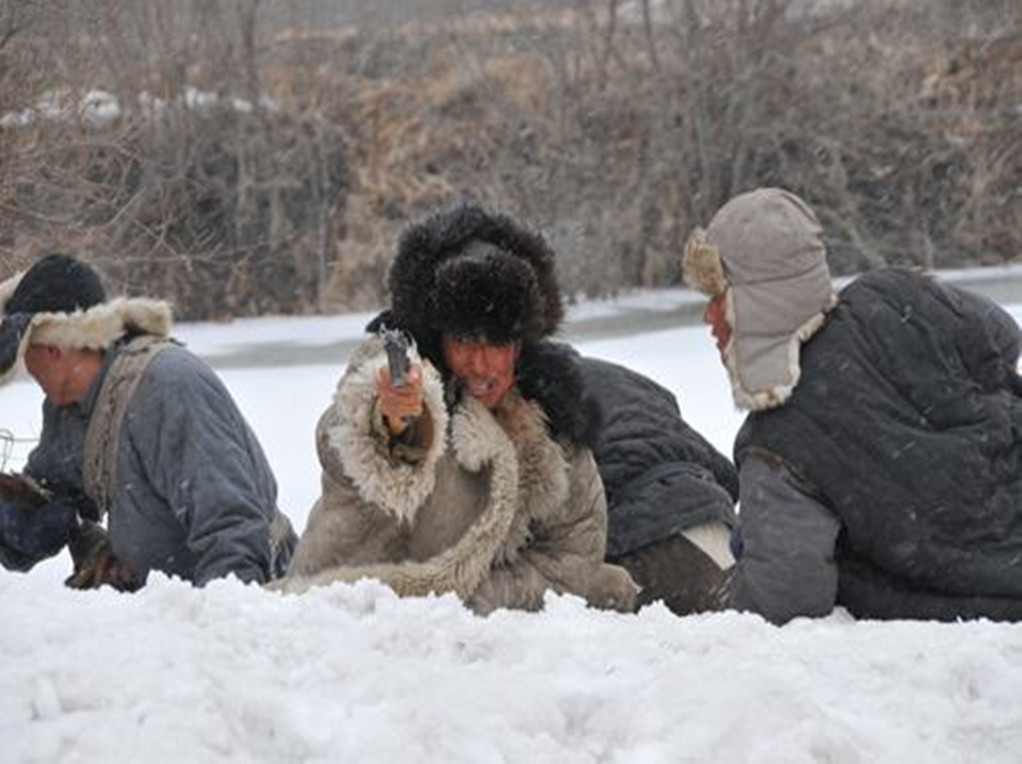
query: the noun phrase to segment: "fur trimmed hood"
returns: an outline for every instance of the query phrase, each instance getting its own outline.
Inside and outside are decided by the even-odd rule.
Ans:
[[[445,333],[463,337],[482,337],[498,345],[517,340],[527,346],[555,333],[564,315],[555,273],[554,253],[541,235],[505,215],[490,212],[474,204],[464,203],[414,223],[404,230],[388,278],[393,303],[389,316],[395,326],[413,335],[423,356],[445,373],[441,341]]]
[[[829,311],[838,303],[832,287],[819,221],[804,201],[789,192],[774,188],[763,188],[735,197],[719,210],[706,230],[695,228],[686,244],[683,265],[685,282],[712,298],[724,295],[725,317],[732,330],[731,339],[721,354],[728,372],[736,406],[757,411],[783,405],[794,389],[800,377],[800,346],[822,326]]]
[[[161,337],[169,336],[173,322],[171,306],[163,301],[146,298],[118,298],[68,310],[30,310],[40,303],[33,293],[23,300],[18,298],[26,294],[25,280],[33,275],[31,270],[0,283],[0,307],[2,314],[0,321],[0,385],[12,378],[20,365],[29,344],[45,344],[66,348],[105,349],[126,334],[146,334]],[[53,293],[48,291],[47,296],[54,300]]]

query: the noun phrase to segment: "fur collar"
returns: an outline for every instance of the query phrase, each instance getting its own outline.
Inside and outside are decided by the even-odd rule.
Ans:
[[[564,449],[548,435],[547,418],[538,402],[525,400],[519,394],[510,394],[504,398],[493,412],[494,417],[513,444],[518,464],[519,479],[517,497],[517,510],[506,540],[498,551],[496,563],[513,563],[521,550],[531,542],[533,522],[542,521],[558,511],[569,499],[569,465]]]
[[[405,560],[401,562],[332,566],[312,575],[290,575],[269,587],[287,592],[298,593],[339,581],[351,582],[371,577],[386,584],[401,596],[421,596],[454,592],[464,601],[468,601],[504,548],[518,510],[519,468],[514,446],[490,413],[474,399],[468,399],[451,415],[450,438],[438,438],[440,450],[446,450],[448,440],[458,462],[467,470],[475,473],[489,466],[489,497],[484,510],[457,543],[431,558],[421,561]],[[357,437],[365,459],[386,459],[364,434]],[[387,479],[382,470],[370,479]],[[368,486],[359,485],[359,490],[364,496]],[[329,442],[337,444],[337,436],[330,436]],[[414,508],[408,515],[410,522],[415,513]],[[394,511],[383,507],[391,515]]]
[[[158,337],[169,337],[174,317],[168,302],[146,298],[121,298],[92,306],[89,310],[68,313],[48,312],[6,317],[0,325],[0,385],[9,380],[21,364],[25,351],[29,344],[44,344],[67,348],[103,350],[127,334],[148,335]],[[6,302],[9,297],[2,294],[9,284],[10,279],[0,285],[0,301]]]
[[[544,341],[523,346],[517,369],[518,387],[524,399],[535,401],[545,414],[549,433],[553,439],[592,448],[597,441],[602,424],[602,414],[598,402],[587,393],[579,364],[579,355],[570,345],[552,341]]]
[[[338,581],[352,582],[366,577],[383,581],[402,597],[454,592],[466,603],[494,566],[512,562],[531,541],[533,524],[557,513],[570,498],[570,466],[563,448],[549,437],[545,413],[537,402],[525,400],[517,392],[510,393],[492,413],[475,400],[467,396],[445,414],[437,372],[426,363],[426,404],[446,437],[438,437],[423,463],[416,465],[397,465],[380,449],[373,432],[371,405],[372,393],[367,388],[381,364],[378,339],[371,339],[356,353],[328,416],[320,457],[326,471],[350,479],[362,498],[393,517],[395,522],[410,524],[433,489],[437,461],[447,452],[466,472],[488,471],[488,492],[485,509],[455,544],[427,560],[330,567],[310,575],[293,575],[272,587],[294,593]]]

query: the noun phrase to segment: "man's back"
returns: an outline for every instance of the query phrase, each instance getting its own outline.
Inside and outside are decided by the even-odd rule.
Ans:
[[[842,525],[836,552],[844,603],[863,615],[891,615],[882,602],[884,590],[916,590],[949,597],[947,616],[955,617],[953,598],[975,596],[1022,598],[1022,401],[1016,369],[1019,331],[1010,317],[991,303],[907,271],[889,269],[864,275],[846,289],[823,329],[801,348],[801,381],[783,406],[751,414],[735,448],[739,463],[759,448],[776,455],[816,492]]]

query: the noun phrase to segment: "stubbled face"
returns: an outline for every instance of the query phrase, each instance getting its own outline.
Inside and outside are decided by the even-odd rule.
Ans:
[[[87,391],[98,369],[100,354],[93,352],[61,348],[49,345],[29,344],[25,351],[24,360],[27,371],[38,383],[49,400],[56,405],[61,406],[79,401]]]
[[[494,345],[483,339],[460,339],[446,334],[443,339],[444,358],[448,367],[463,386],[465,392],[480,402],[489,409],[493,409],[515,384],[515,365],[520,353],[520,343]]]
[[[713,297],[708,303],[704,312],[703,321],[711,327],[711,332],[715,339],[719,351],[723,354],[731,339],[733,331],[726,317],[726,300],[727,292],[725,291]]]

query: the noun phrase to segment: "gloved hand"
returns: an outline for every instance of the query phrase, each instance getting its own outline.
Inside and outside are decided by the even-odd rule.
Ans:
[[[729,545],[732,555],[736,561],[740,559],[744,551],[744,540],[742,534],[740,525],[736,525],[732,530],[729,541]]]
[[[591,580],[586,598],[589,605],[596,608],[632,613],[638,609],[638,597],[640,589],[631,576],[623,567],[607,563],[602,563]]]
[[[8,548],[28,557],[38,559],[49,557],[59,552],[68,541],[75,514],[73,508],[60,501],[52,501],[36,506],[23,506],[0,498],[0,542]]]
[[[144,580],[134,574],[127,564],[115,557],[106,534],[102,527],[89,521],[84,521],[72,530],[69,546],[74,564],[74,573],[65,580],[65,585],[74,589],[94,589],[107,584],[119,591],[134,592],[144,584]]]

